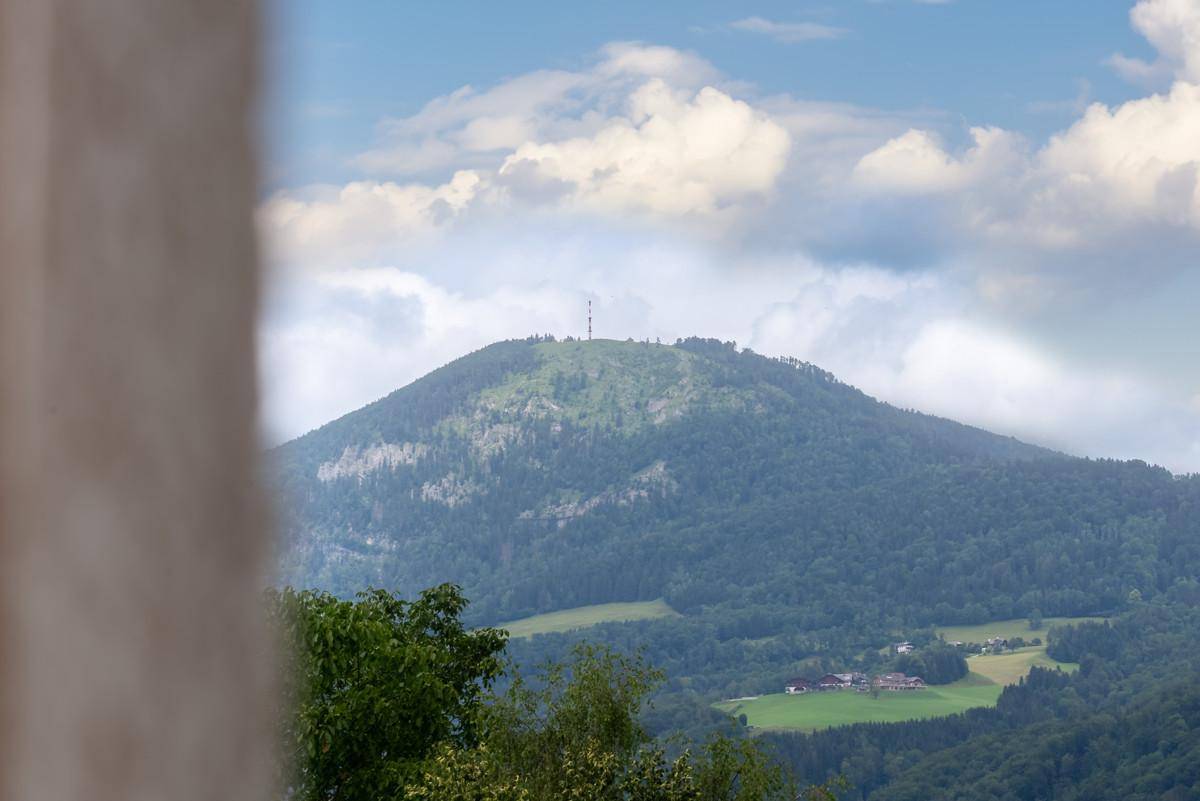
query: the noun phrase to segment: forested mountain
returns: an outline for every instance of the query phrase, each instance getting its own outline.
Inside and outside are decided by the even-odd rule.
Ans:
[[[274,451],[284,535],[282,582],[348,595],[372,585],[412,597],[425,586],[456,582],[472,602],[464,618],[477,626],[588,604],[663,598],[681,615],[511,641],[507,653],[520,666],[561,659],[582,640],[602,641],[625,653],[639,651],[667,677],[646,720],[652,731],[704,732],[731,722],[708,706],[713,700],[778,690],[785,679],[802,672],[888,669],[885,645],[901,635],[923,648],[937,638],[931,624],[976,623],[1022,617],[1121,614],[1123,627],[1052,632],[1053,656],[1084,665],[1077,676],[1038,671],[1023,686],[1006,689],[997,707],[930,721],[861,725],[810,735],[772,735],[784,759],[809,783],[846,773],[857,798],[1084,798],[1101,785],[1149,799],[1156,790],[1178,794],[1196,747],[1194,672],[1187,664],[1200,624],[1192,611],[1200,597],[1200,476],[1181,477],[1143,463],[1074,458],[952,422],[879,403],[810,364],[768,358],[711,339],[656,343],[532,339],[493,344]],[[1021,784],[1015,779],[1032,764],[1050,784]],[[1170,720],[1172,731],[1154,741],[1156,719]],[[1158,766],[1154,782],[1137,781],[1147,766]]]
[[[346,594],[370,585],[410,593],[445,580],[460,583],[473,601],[474,620],[490,623],[551,610],[611,601],[662,598],[687,616],[720,611],[729,636],[763,637],[782,631],[816,631],[850,624],[912,626],[1026,616],[1084,614],[1115,609],[1134,591],[1149,598],[1197,571],[1200,546],[1191,534],[1200,526],[1200,482],[1137,462],[1091,461],[1067,457],[959,424],[881,404],[810,364],[770,359],[711,340],[686,340],[671,346],[630,342],[529,340],[493,344],[274,452],[284,503],[284,581]]]

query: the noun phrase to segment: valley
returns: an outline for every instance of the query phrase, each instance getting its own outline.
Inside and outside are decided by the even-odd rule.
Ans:
[[[714,706],[735,718],[743,714],[753,731],[794,731],[807,732],[838,726],[870,722],[895,722],[925,719],[954,714],[973,708],[994,705],[1002,690],[1001,686],[977,675],[953,684],[927,688],[921,691],[882,693],[876,698],[866,693],[847,691],[791,696],[781,693],[765,695],[750,699],[725,701]]]
[[[1044,640],[1050,628],[1104,620],[1098,617],[1046,619],[1041,627],[1031,627],[1026,620],[1011,620],[971,626],[937,627],[938,635],[962,637],[964,642],[979,642],[994,637],[1038,637],[1044,644],[1025,646],[997,653],[975,654],[965,658],[969,674],[953,682],[909,692],[881,692],[876,694],[846,690],[798,694],[774,693],[717,702],[713,707],[735,718],[745,715],[745,724],[757,731],[813,731],[835,726],[874,722],[893,722],[925,719],[954,714],[973,708],[994,706],[1005,686],[1016,684],[1026,677],[1034,667],[1071,673],[1079,669],[1079,664],[1058,661],[1047,655]]]

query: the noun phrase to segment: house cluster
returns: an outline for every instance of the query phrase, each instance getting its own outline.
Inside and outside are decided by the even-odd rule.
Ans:
[[[816,680],[801,677],[793,678],[786,683],[784,691],[788,694],[802,694],[812,692],[836,691],[846,689],[852,689],[859,692],[868,692],[872,687],[890,691],[923,689],[926,685],[922,678],[907,676],[903,673],[884,673],[869,680],[865,673],[851,673],[827,674]]]
[[[873,685],[882,690],[898,691],[903,690],[917,690],[925,688],[926,684],[921,677],[911,676],[898,672],[890,672],[879,675],[874,678]]]
[[[834,674],[830,673],[814,680],[802,677],[798,677],[788,681],[785,687],[786,694],[800,694],[811,692],[866,688],[868,684],[866,675],[861,673],[848,673]]]
[[[998,652],[1009,648],[1009,643],[1007,639],[998,636],[986,639],[982,650],[986,653]]]

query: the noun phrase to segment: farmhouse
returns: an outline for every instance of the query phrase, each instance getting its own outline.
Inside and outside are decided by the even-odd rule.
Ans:
[[[816,691],[817,687],[815,683],[803,677],[796,677],[788,681],[785,686],[785,693],[790,694],[801,694],[812,691]]]
[[[844,688],[850,686],[850,682],[843,679],[841,675],[835,674],[827,674],[818,679],[818,686],[821,691],[839,690]]]
[[[865,690],[869,683],[865,674],[858,672],[851,673],[827,674],[814,681],[803,677],[797,677],[789,680],[785,685],[785,694],[799,694],[818,691],[831,691],[852,688]]]
[[[906,690],[916,690],[925,688],[926,684],[920,677],[910,677],[903,673],[892,672],[879,675],[875,677],[873,682],[874,686],[881,690],[897,691]]]
[[[916,648],[911,642],[901,642],[893,645],[894,652],[898,654],[906,654],[911,652]]]

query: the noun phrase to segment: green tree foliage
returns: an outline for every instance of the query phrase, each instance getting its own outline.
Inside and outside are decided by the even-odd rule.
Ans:
[[[548,665],[529,681],[519,677],[481,713],[482,742],[477,749],[444,750],[428,764],[419,782],[408,789],[408,799],[527,799],[545,801],[792,801],[797,792],[780,767],[752,741],[715,737],[696,752],[685,751],[672,761],[647,735],[637,719],[645,700],[663,677],[639,658],[622,656],[602,647],[580,646],[565,663]],[[507,795],[489,795],[504,787]]]
[[[880,801],[946,801],[967,797],[984,801],[1014,798],[1035,801],[1151,801],[1155,799],[1194,799],[1200,796],[1200,690],[1191,676],[1186,680],[1174,680],[1140,694],[1137,706],[1125,706],[1064,721],[1037,725],[1014,735],[990,735],[940,753],[903,773],[887,787],[871,797]]]
[[[476,722],[485,689],[500,675],[504,634],[492,629],[468,631],[459,619],[466,602],[457,587],[443,585],[424,592],[411,603],[382,591],[365,592],[355,601],[345,601],[324,593],[285,591],[269,593],[268,605],[290,655],[287,673],[291,702],[280,715],[286,775],[298,799],[360,801],[397,797],[422,762],[440,743],[469,748],[477,742]]]
[[[752,741],[715,737],[694,753],[686,749],[671,761],[638,720],[648,695],[663,679],[639,657],[622,656],[606,648],[581,646],[564,663],[547,665],[528,680],[514,675],[502,695],[488,689],[500,676],[505,633],[490,629],[468,631],[460,620],[466,603],[457,586],[444,585],[425,591],[412,603],[381,591],[365,592],[355,601],[288,589],[267,594],[270,613],[289,648],[289,699],[280,714],[289,797],[309,801],[701,801],[792,801],[798,795],[782,768]]]
[[[613,767],[628,764],[636,750],[648,740],[637,717],[646,696],[661,679],[661,674],[647,667],[641,659],[620,656],[606,649],[584,645],[578,647],[567,662],[546,665],[533,683],[516,676],[506,693],[488,708],[485,716],[490,750],[516,773],[524,777],[537,797],[555,798],[567,791],[562,783],[569,763],[578,771],[589,765],[599,770],[598,755],[606,755]]]
[[[927,647],[905,654],[898,655],[893,661],[891,669],[912,676],[920,676],[929,684],[949,684],[967,675],[969,671],[967,663],[960,649],[935,641]]]
[[[1135,800],[1196,798],[1200,753],[1200,674],[1195,665],[1194,644],[1200,633],[1200,610],[1178,605],[1141,606],[1109,624],[1088,623],[1056,629],[1056,642],[1068,643],[1081,668],[1074,674],[1036,668],[1020,684],[1005,688],[995,708],[981,708],[945,718],[889,724],[860,724],[808,734],[765,734],[761,736],[804,783],[842,774],[851,782],[845,801],[932,799],[1071,799]]]
[[[1121,646],[1122,636],[1109,622],[1088,622],[1074,626],[1054,627],[1048,633],[1049,643],[1047,647],[1047,654],[1060,662],[1078,662],[1086,656],[1105,658],[1112,657]]]

